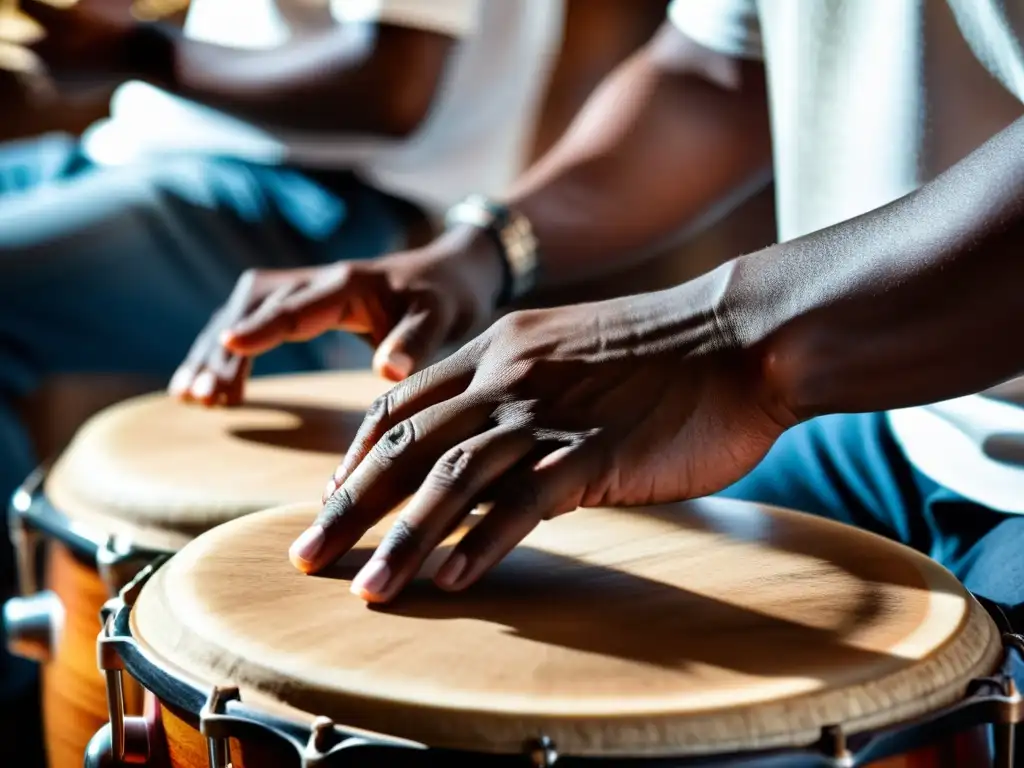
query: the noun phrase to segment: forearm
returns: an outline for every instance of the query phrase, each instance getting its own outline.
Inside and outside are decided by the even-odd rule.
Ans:
[[[403,136],[413,131],[429,111],[453,40],[437,33],[387,25],[337,24],[319,34],[270,50],[242,50],[188,39],[179,32],[166,26],[142,25],[129,45],[132,73],[184,96],[250,121],[281,128]]]
[[[721,204],[760,187],[769,179],[771,154],[763,69],[758,63],[733,61],[701,49],[670,28],[621,68],[594,95],[563,139],[514,186],[506,200],[529,218],[542,250],[540,286],[545,288],[590,279],[637,263]]]
[[[926,403],[980,391],[1024,371],[1024,352],[1015,335],[1024,319],[1024,123],[1022,119],[931,183],[912,194],[858,218],[724,265],[718,313],[724,327],[740,345],[756,350],[767,381],[796,419],[827,413],[873,411]]]

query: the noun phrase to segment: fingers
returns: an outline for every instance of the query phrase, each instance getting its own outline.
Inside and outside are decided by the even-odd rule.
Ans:
[[[192,377],[186,389],[178,396],[181,400],[208,406],[235,406],[241,404],[244,396],[244,385],[251,371],[251,359],[220,353],[210,360]],[[172,384],[177,384],[172,378]]]
[[[317,281],[273,302],[268,300],[254,312],[236,322],[221,335],[219,342],[234,353],[249,356],[259,354],[286,342],[305,341],[330,330],[341,330],[368,335],[375,344],[380,342],[391,326],[395,314],[393,298],[383,276],[366,273],[353,274],[346,269],[336,271],[328,278]]]
[[[454,318],[455,310],[453,305],[439,299],[435,294],[426,294],[416,298],[405,315],[380,344],[373,359],[373,368],[380,375],[393,381],[400,381],[408,377],[437,351],[449,335]]]
[[[384,435],[397,424],[415,413],[457,397],[465,391],[473,376],[473,354],[468,346],[442,362],[421,371],[397,385],[375,401],[370,407],[348,451],[325,488],[323,499],[325,504]]]
[[[218,312],[195,341],[185,360],[175,373],[168,386],[168,391],[171,396],[183,401],[212,405],[216,404],[236,405],[241,402],[244,392],[244,384],[251,370],[251,364],[249,360],[228,353],[216,343],[216,335],[220,326],[222,312]]]
[[[412,494],[436,459],[447,447],[458,444],[485,428],[489,421],[490,407],[463,396],[425,409],[396,424],[381,436],[341,487],[331,495],[314,525],[297,539],[289,552],[293,563],[301,571],[315,572],[330,564],[355,544],[373,524]]]
[[[469,439],[446,453],[436,462],[424,481],[369,561],[353,580],[352,591],[369,602],[386,602],[401,590],[418,572],[426,558],[473,508],[480,493],[523,458],[534,444],[528,430],[495,429]]]
[[[559,460],[543,463],[522,475],[510,476],[502,488],[493,507],[473,529],[469,531],[455,547],[434,578],[435,583],[444,590],[455,591],[465,589],[502,559],[542,521],[576,509],[582,499],[594,453],[584,447],[559,450]]]

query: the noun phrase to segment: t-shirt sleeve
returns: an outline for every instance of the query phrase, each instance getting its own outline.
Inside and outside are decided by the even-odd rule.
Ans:
[[[1024,3],[1019,0],[947,0],[967,42],[978,59],[997,80],[1020,100],[1024,102]]]
[[[337,21],[346,23],[365,22],[385,23],[437,32],[457,37],[464,37],[474,34],[478,27],[482,0],[331,0],[331,12]]]
[[[674,27],[688,37],[707,48],[729,56],[750,59],[762,59],[762,40],[756,0],[672,0],[668,12],[669,18]]]

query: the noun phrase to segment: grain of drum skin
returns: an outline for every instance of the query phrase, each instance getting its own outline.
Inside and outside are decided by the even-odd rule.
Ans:
[[[178,403],[162,394],[134,398],[100,413],[84,425],[46,479],[45,491],[49,501],[73,522],[96,532],[99,539],[109,533],[123,534],[137,545],[171,553],[214,524],[276,504],[316,499],[325,478],[330,476],[370,403],[390,385],[366,371],[260,378],[251,382],[245,408],[211,410]],[[65,631],[56,657],[43,669],[43,718],[51,768],[79,768],[88,741],[107,720],[104,682],[96,663],[96,640],[99,629],[99,610],[109,596],[95,569],[78,561],[60,545],[50,541],[51,558],[45,583],[60,596],[66,612]],[[141,714],[141,701],[133,701],[129,707]],[[136,700],[142,694],[128,686]]]
[[[712,754],[814,740],[822,723],[843,722],[857,729],[878,727],[925,713],[961,697],[967,680],[991,671],[999,658],[998,636],[990,619],[949,573],[921,555],[879,537],[816,518],[733,502],[704,502],[640,510],[581,510],[543,525],[481,584],[460,595],[445,594],[423,579],[393,605],[370,608],[348,593],[349,581],[387,527],[386,520],[343,562],[324,575],[306,576],[293,569],[282,549],[318,511],[314,504],[255,514],[224,526],[189,545],[147,583],[132,613],[132,629],[152,658],[205,679],[229,678],[257,701],[271,701],[346,724],[440,746],[489,751],[515,751],[531,734],[550,733],[564,754]],[[884,764],[886,768],[939,767],[932,758],[953,748],[947,745]],[[796,722],[811,723],[802,733],[793,728]]]

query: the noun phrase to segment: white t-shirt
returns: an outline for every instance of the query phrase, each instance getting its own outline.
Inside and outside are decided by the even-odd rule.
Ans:
[[[709,48],[738,57],[764,58],[769,80],[779,235],[785,241],[837,223],[891,202],[934,178],[1024,113],[1024,0],[673,0],[669,18],[686,35]],[[905,453],[920,471],[959,494],[998,510],[1024,514],[1024,409],[976,395],[934,405],[891,412],[890,423]],[[1014,402],[1024,405],[1024,388],[1018,387]]]
[[[351,169],[382,190],[421,205],[437,215],[469,193],[500,194],[521,170],[548,79],[561,43],[564,0],[214,0],[192,0],[184,34],[194,39],[245,49],[270,49],[334,23],[380,22],[441,32],[459,39],[430,113],[412,137],[400,140],[330,134],[286,133],[253,125],[139,82],[127,82],[114,94],[110,118],[91,127],[84,136],[85,150],[96,163],[125,163],[162,153],[202,153],[236,157],[269,164],[291,164],[322,169]]]

